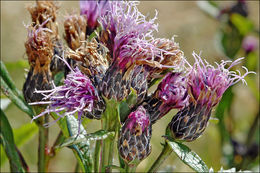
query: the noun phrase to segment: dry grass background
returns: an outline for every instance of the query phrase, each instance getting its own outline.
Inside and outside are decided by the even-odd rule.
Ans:
[[[215,36],[219,23],[211,19],[201,12],[197,6],[195,1],[141,1],[139,8],[142,13],[153,17],[157,8],[159,13],[157,22],[159,23],[159,31],[155,36],[171,38],[173,35],[177,35],[176,39],[188,59],[192,59],[190,54],[194,51],[198,53],[202,50],[202,56],[211,62],[225,58],[216,47]],[[31,3],[30,1],[1,1],[1,60],[5,62],[13,62],[22,59],[26,59],[24,44],[27,32],[23,25],[31,22],[30,16],[25,7]],[[203,136],[194,142],[188,144],[194,151],[198,153],[208,166],[218,170],[221,165],[221,152],[219,135],[216,125],[210,124]],[[240,92],[236,96],[236,101],[233,109],[235,115],[236,121],[243,121],[238,129],[238,138],[242,138],[240,131],[246,129],[253,119],[252,116],[244,119],[244,115],[253,115],[258,111],[258,106],[249,89],[244,86],[238,85],[235,89]],[[145,160],[141,163],[137,171],[140,171],[150,165],[159,154],[162,147],[159,142],[163,142],[161,137],[164,133],[165,128],[176,111],[172,111],[155,125],[153,129],[152,145],[153,149],[152,154]],[[64,148],[51,162],[49,169],[50,172],[70,172],[74,170],[76,160],[71,150]],[[20,149],[29,165],[32,172],[37,171],[37,146],[38,140],[37,135]],[[30,119],[12,104],[6,113],[13,128],[17,128],[25,123],[29,123]],[[60,34],[62,37],[63,29],[63,16],[69,12],[78,11],[79,6],[77,1],[61,1],[58,19],[60,30]],[[161,168],[166,168],[167,164],[171,166],[177,171],[192,171],[182,163],[172,154]],[[250,17],[259,29],[259,1],[249,1]],[[24,81],[24,71],[20,70],[11,69],[11,75],[14,79],[19,89],[21,89]],[[50,128],[51,145],[58,132],[58,127],[55,125]],[[97,121],[92,121],[87,128],[91,132],[98,129],[99,125]],[[9,170],[9,165],[7,161],[1,169],[1,173]],[[234,2],[231,1],[219,2],[224,6]],[[240,105],[246,105],[242,109]]]

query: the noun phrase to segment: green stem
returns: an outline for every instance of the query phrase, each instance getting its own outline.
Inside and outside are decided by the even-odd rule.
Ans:
[[[99,172],[99,168],[100,154],[101,141],[99,140],[96,141],[94,156],[94,172]]]
[[[136,171],[137,166],[135,165],[130,166],[130,165],[125,164],[125,172],[128,173],[135,173]]]
[[[48,128],[43,127],[43,123],[44,124],[49,122],[49,116],[47,115],[44,116],[46,117],[41,117],[40,121],[39,130],[39,136],[38,153],[38,172],[46,172],[47,170],[48,164],[47,159],[48,161]],[[37,108],[35,109],[39,109],[35,111],[37,112],[42,108]]]
[[[50,161],[50,159],[54,158],[57,153],[58,152],[60,148],[58,147],[57,146],[61,144],[64,140],[65,138],[62,132],[63,131],[60,131],[53,145],[50,150],[49,154],[47,155],[46,162],[47,162],[46,164],[48,165]]]
[[[164,146],[164,147],[158,158],[156,160],[151,167],[148,172],[156,172],[168,156],[172,153],[172,149],[171,148],[168,144],[169,143],[165,143]]]
[[[120,125],[120,121],[118,117],[117,106],[117,102],[114,100],[111,100],[107,101],[107,107],[102,119],[102,123],[103,129],[109,132],[113,131],[115,134],[112,138],[108,138],[102,141],[101,160],[101,165],[100,169],[103,169],[105,166],[112,165],[112,163],[114,152],[114,143],[116,135],[117,135],[118,127]],[[111,172],[111,168],[109,168],[108,167],[107,172]]]

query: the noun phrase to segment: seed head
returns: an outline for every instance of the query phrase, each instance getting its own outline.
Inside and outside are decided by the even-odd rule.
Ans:
[[[75,15],[71,15],[66,17],[64,23],[64,27],[65,33],[64,38],[67,42],[68,46],[73,50],[75,51],[78,47],[79,48],[82,43],[82,42],[86,40],[86,26],[87,26],[85,18],[82,16]]]

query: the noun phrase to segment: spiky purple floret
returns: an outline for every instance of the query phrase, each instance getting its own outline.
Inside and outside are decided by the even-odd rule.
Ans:
[[[33,120],[38,118],[44,115],[52,112],[56,113],[59,117],[55,122],[61,118],[68,115],[74,115],[77,111],[78,115],[79,124],[80,124],[82,116],[84,112],[91,112],[93,108],[94,101],[98,98],[97,92],[90,79],[86,76],[76,67],[76,68],[69,73],[64,81],[64,85],[56,87],[53,83],[54,89],[50,90],[40,91],[35,91],[36,93],[40,93],[45,96],[41,102],[30,103],[30,105],[37,105],[48,104],[47,108],[41,113],[33,118]]]
[[[191,67],[190,71],[187,76],[188,78],[188,87],[190,98],[195,101],[203,105],[206,104],[210,107],[215,106],[220,100],[224,92],[231,86],[241,81],[246,84],[244,77],[249,74],[255,72],[249,72],[245,67],[241,67],[247,70],[245,74],[241,75],[240,71],[230,71],[231,68],[240,63],[243,58],[236,59],[234,62],[230,61],[226,61],[222,60],[220,64],[217,64],[217,67],[210,65],[207,61],[203,62],[201,58],[197,54],[193,53],[195,61],[193,67]],[[228,63],[231,63],[229,67],[225,68]]]
[[[100,20],[104,30],[109,30],[109,38],[111,41],[108,47],[113,54],[113,61],[116,61],[120,68],[124,68],[127,64],[131,64],[137,61],[144,63],[151,64],[153,60],[155,55],[160,55],[161,51],[152,44],[152,40],[154,40],[152,33],[158,30],[158,25],[154,23],[157,15],[157,12],[154,18],[147,21],[145,16],[138,11],[137,6],[140,2],[126,1],[113,1],[108,3],[110,4],[109,11],[107,11],[106,15],[102,16]]]
[[[186,106],[188,102],[187,86],[187,82],[185,77],[183,77],[181,73],[175,73],[169,72],[164,78],[160,84],[159,85],[157,90],[159,91],[158,96],[163,103],[162,105],[162,109],[166,110],[167,109],[180,109]]]
[[[137,110],[135,111],[130,113],[128,117],[128,121],[126,122],[128,122],[127,127],[130,131],[131,130],[135,124],[139,124],[142,129],[143,132],[148,126],[149,126],[150,122],[149,116],[143,106],[139,106]]]
[[[80,14],[86,16],[87,20],[88,27],[92,28],[90,29],[95,29],[97,27],[98,23],[98,19],[107,12],[108,7],[108,1],[106,0],[86,0],[88,1],[81,0],[80,3]]]

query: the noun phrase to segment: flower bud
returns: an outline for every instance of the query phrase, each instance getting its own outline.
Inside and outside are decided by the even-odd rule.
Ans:
[[[137,108],[137,110],[129,114],[129,115],[121,129],[119,137],[118,146],[118,150],[121,157],[126,163],[130,165],[133,164],[137,164],[147,157],[150,154],[151,150],[151,146],[150,142],[151,136],[151,128],[149,116],[146,110],[141,106]]]
[[[159,119],[165,115],[172,109],[181,109],[186,106],[188,102],[187,89],[187,82],[185,78],[186,77],[183,77],[181,73],[177,73],[169,72],[158,86],[158,87],[154,94],[147,99],[143,104],[143,105],[148,111],[150,115],[152,124],[153,124]]]

